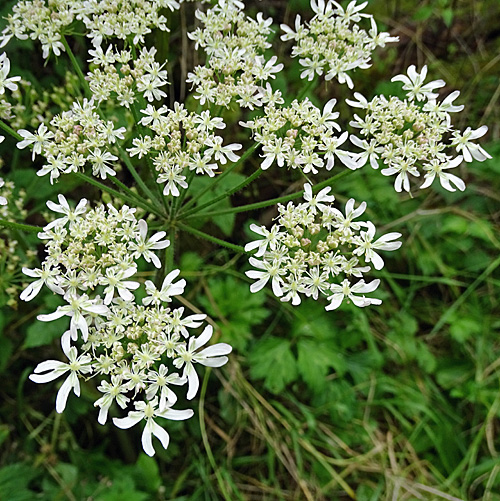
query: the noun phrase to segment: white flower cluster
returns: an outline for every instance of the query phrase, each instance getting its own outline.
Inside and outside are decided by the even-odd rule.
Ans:
[[[21,284],[21,268],[24,266],[30,266],[36,258],[36,251],[23,249],[23,245],[19,245],[18,240],[13,239],[5,229],[0,225],[0,307],[5,304],[15,309],[18,303],[19,291]],[[22,190],[15,190],[15,186],[13,182],[0,178],[0,219],[6,221],[15,223],[26,219],[28,212],[24,207],[26,193]],[[0,135],[0,142],[4,140]]]
[[[173,110],[163,106],[159,109],[149,104],[141,113],[145,116],[139,121],[142,125],[148,128],[153,132],[153,136],[146,135],[133,138],[133,147],[128,150],[131,156],[137,156],[141,158],[146,155],[151,155],[153,164],[159,175],[157,179],[157,183],[166,183],[163,191],[164,195],[180,196],[179,187],[184,189],[188,187],[184,173],[189,170],[199,174],[205,174],[211,177],[215,177],[215,172],[219,167],[217,161],[224,166],[228,161],[235,162],[239,157],[233,152],[241,149],[241,144],[236,143],[223,146],[222,137],[215,134],[215,130],[223,130],[226,126],[222,118],[211,116],[208,110],[203,111],[199,114],[187,111],[183,105],[176,102]]]
[[[164,68],[168,61],[164,61],[161,65],[155,61],[156,47],[149,49],[143,48],[134,59],[130,50],[119,50],[110,45],[105,53],[101,47],[88,51],[92,58],[88,61],[97,66],[87,76],[93,97],[99,104],[111,98],[121,106],[128,108],[137,101],[141,95],[150,102],[161,99],[168,95],[161,88],[167,84],[167,72]]]
[[[93,404],[100,409],[98,422],[104,425],[113,402],[123,409],[129,408],[128,417],[112,419],[118,428],[129,428],[142,420],[146,422],[142,437],[143,450],[151,456],[155,453],[151,438],[155,435],[166,449],[168,445],[168,434],[154,419],[189,419],[193,414],[192,410],[176,410],[172,408],[178,399],[170,386],[188,384],[187,399],[193,399],[200,386],[195,364],[218,367],[226,363],[232,347],[222,342],[200,350],[212,337],[212,327],[207,325],[197,338],[189,330],[200,328],[206,316],[202,314],[184,316],[184,308],[173,309],[166,305],[184,291],[185,280],[174,281],[181,271],[174,270],[167,274],[159,290],[149,279],[144,284],[146,293],[141,305],[137,304],[133,292],[142,285],[130,279],[137,273],[136,259],[142,258],[159,268],[162,264],[153,251],[166,248],[169,244],[162,231],[147,239],[147,223],[134,217],[135,210],[124,205],[119,211],[110,204],[89,210],[85,198],[73,210],[64,197],[59,194],[59,204],[48,202],[48,208],[63,216],[48,224],[38,236],[46,241],[47,256],[41,269],[22,269],[25,274],[36,279],[21,293],[21,299],[28,301],[34,298],[44,285],[64,298],[66,304],[57,308],[55,312],[37,316],[43,322],[69,316],[69,329],[61,335],[61,345],[69,363],[49,360],[39,364],[29,378],[38,383],[49,382],[65,374],[69,375],[57,393],[56,409],[60,414],[64,409],[70,392],[80,395],[80,378],[101,377],[98,389],[103,395]]]
[[[270,279],[274,294],[283,301],[291,301],[293,305],[301,304],[301,294],[317,299],[320,294],[327,296],[330,302],[325,309],[330,310],[338,308],[345,299],[360,307],[382,303],[379,299],[365,297],[365,293],[373,292],[381,281],[377,279],[366,284],[362,275],[370,271],[370,262],[377,271],[383,268],[385,262],[377,252],[397,250],[402,242],[394,241],[402,235],[393,231],[375,239],[376,228],[373,223],[355,221],[366,209],[365,201],[356,208],[353,198],[346,203],[345,214],[332,206],[335,197],[328,194],[331,188],[327,187],[314,196],[311,185],[306,183],[304,187],[304,203],[295,206],[291,201],[286,206],[278,204],[279,217],[270,230],[254,224],[249,227],[263,238],[247,244],[244,250],[248,252],[257,249],[256,255],[249,258],[250,264],[259,270],[246,271],[247,276],[258,281],[251,285],[252,293],[261,290]],[[354,284],[353,279],[360,279]]]
[[[200,10],[196,10],[196,17],[203,23],[203,28],[198,28],[188,36],[195,41],[195,48],[203,48],[207,55],[207,65],[197,66],[188,76],[187,82],[194,84],[195,92],[194,96],[202,104],[208,102],[227,107],[233,98],[237,97],[237,103],[243,108],[248,108],[253,110],[255,106],[261,106],[261,85],[268,80],[275,78],[275,74],[282,70],[284,64],[276,64],[278,58],[274,56],[267,60],[262,53],[272,45],[267,41],[271,31],[272,18],[264,19],[262,13],[258,13],[255,20],[243,14],[244,3],[235,0],[222,0],[205,13]]]
[[[372,16],[361,12],[367,5],[367,0],[358,6],[356,0],[351,1],[345,9],[334,0],[311,0],[311,6],[315,14],[311,21],[303,25],[299,14],[296,18],[294,30],[282,23],[281,28],[286,33],[280,37],[284,41],[293,40],[295,44],[292,50],[292,57],[300,57],[299,61],[304,70],[301,74],[301,78],[313,79],[315,75],[325,75],[325,80],[337,79],[340,84],[347,83],[348,87],[353,89],[353,82],[347,72],[359,68],[364,69],[369,67],[373,50],[377,47],[384,47],[386,43],[399,41],[399,37],[392,37],[386,32],[378,33],[377,26]],[[368,33],[356,24],[363,18],[370,19],[371,27]]]
[[[43,57],[47,58],[52,51],[58,57],[65,49],[60,35],[68,32],[67,28],[76,20],[82,21],[95,47],[101,46],[102,40],[114,37],[124,40],[128,40],[134,44],[144,43],[144,36],[151,32],[152,27],[168,32],[166,24],[167,20],[159,11],[164,8],[177,9],[180,5],[174,0],[77,0],[26,0],[17,2],[8,18],[8,24],[2,32],[0,39],[0,47],[5,46],[13,36],[23,40],[29,37],[34,40],[38,40],[42,45]]]
[[[74,102],[71,109],[53,117],[50,123],[55,132],[50,131],[45,124],[41,124],[36,132],[32,133],[24,129],[17,131],[24,138],[16,146],[21,149],[29,146],[33,147],[32,154],[33,160],[36,154],[43,155],[48,162],[36,174],[42,176],[49,174],[51,183],[63,173],[76,172],[83,168],[87,162],[91,164],[94,175],[106,179],[107,175],[116,176],[116,171],[109,165],[119,158],[106,150],[119,139],[123,140],[126,129],[122,127],[115,129],[114,123],[110,120],[106,121],[100,118],[93,100],[84,99],[82,103]]]
[[[487,127],[483,126],[476,130],[467,129],[464,133],[454,130],[449,113],[462,111],[463,106],[453,105],[453,101],[458,97],[460,91],[454,91],[441,102],[434,90],[445,85],[443,79],[423,84],[428,70],[425,65],[419,75],[413,65],[407,69],[408,75],[397,75],[391,80],[404,82],[403,89],[407,91],[408,99],[402,100],[393,96],[388,99],[382,95],[374,97],[370,102],[360,93],[354,93],[357,101],[347,100],[348,105],[367,111],[362,119],[357,114],[349,124],[358,130],[363,139],[351,135],[351,142],[363,150],[356,165],[360,167],[369,162],[374,169],[378,169],[380,159],[387,167],[381,171],[383,175],[389,176],[397,174],[394,185],[397,192],[410,191],[410,176],[419,177],[424,172],[424,181],[419,188],[428,188],[437,177],[444,188],[450,191],[455,191],[453,185],[460,190],[465,190],[465,184],[459,177],[446,171],[457,166],[464,160],[470,163],[473,159],[481,161],[491,158],[487,151],[471,141],[484,135],[487,131]],[[454,157],[444,151],[452,147],[461,155]],[[451,133],[453,137],[446,144],[445,136]]]
[[[293,169],[299,168],[306,174],[310,173],[317,174],[319,169],[325,167],[327,171],[333,168],[337,157],[343,164],[352,169],[356,168],[357,155],[339,147],[348,139],[348,132],[340,133],[340,127],[335,121],[340,114],[333,111],[337,99],[332,99],[325,104],[323,110],[319,109],[307,98],[302,101],[294,100],[289,107],[279,107],[283,100],[274,100],[264,107],[264,116],[258,117],[251,121],[240,122],[240,125],[251,129],[254,140],[263,145],[263,160],[260,167],[265,170],[275,162],[281,167],[286,166]]]
[[[14,118],[13,110],[13,106],[6,98],[6,88],[13,93],[18,93],[18,82],[21,82],[21,77],[17,76],[9,77],[10,69],[10,61],[5,52],[0,55],[0,119],[7,120]],[[3,142],[4,137],[0,135],[0,142]]]

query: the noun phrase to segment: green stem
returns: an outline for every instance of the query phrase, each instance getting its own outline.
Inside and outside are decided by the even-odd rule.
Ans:
[[[238,166],[242,164],[257,148],[261,143],[256,143],[251,147],[232,165],[227,169],[211,183],[206,187],[195,195],[184,207],[185,211],[190,208],[193,204],[209,190],[214,188],[218,183]],[[196,209],[199,210],[199,208]]]
[[[117,145],[120,156],[127,168],[134,178],[137,183],[143,191],[150,199],[153,203],[158,201],[158,200],[144,182],[139,174],[133,165],[128,155],[121,145]],[[159,210],[159,208],[156,209]]]
[[[112,195],[133,205],[139,206],[147,211],[150,211],[159,217],[163,218],[165,216],[159,210],[147,203],[131,197],[103,184],[91,177],[79,172],[75,172],[74,175],[84,181],[95,186],[103,191],[110,193]]]
[[[156,188],[158,193],[158,200],[161,200],[165,210],[167,209],[165,199],[159,184],[156,181],[156,170],[148,153],[145,157],[146,158],[146,162],[152,178],[155,183]],[[135,127],[138,133],[143,133],[147,130],[140,122],[140,116],[135,103],[131,103],[131,108],[135,123]]]
[[[133,203],[141,203],[145,206],[149,207],[149,209],[153,214],[164,216],[158,210],[158,208],[149,203],[145,201],[143,197],[129,188],[123,183],[114,176],[110,176],[109,178],[113,183],[125,191],[130,196],[127,201],[132,204],[132,196],[134,199]],[[122,197],[123,199],[123,194]]]
[[[175,246],[176,242],[175,235],[175,227],[172,226],[169,231],[168,238],[169,236],[170,245],[166,249],[166,270],[164,274],[165,276],[174,269],[174,264]]]
[[[8,125],[1,120],[0,121],[0,128],[19,141],[23,141],[23,137],[19,134],[13,129]]]
[[[247,178],[241,183],[234,188],[228,191],[223,194],[216,197],[208,202],[197,207],[193,208],[185,213],[181,213],[178,217],[185,217],[191,214],[199,212],[205,208],[214,204],[215,204],[221,200],[231,196],[232,195],[242,189],[253,181],[263,173],[262,169],[258,168],[252,175]]]
[[[182,223],[178,223],[178,228],[194,235],[198,237],[203,238],[209,241],[218,245],[226,247],[234,251],[239,253],[248,254],[243,247],[230,243],[191,227]]]
[[[10,229],[14,229],[27,232],[43,232],[43,228],[41,227],[12,222],[2,219],[0,219],[0,226],[2,226]]]
[[[64,35],[61,33],[61,40],[69,57],[74,68],[78,76],[82,86],[85,94],[88,98],[92,98],[92,93],[90,89],[89,85],[74,55]]]
[[[233,501],[226,489],[226,485],[218,468],[208,439],[205,423],[205,410],[204,406],[209,376],[211,372],[211,368],[207,368],[203,380],[199,401],[199,422],[202,439],[208,458],[216,477],[222,494],[226,501]]]
[[[292,194],[272,199],[266,201],[249,204],[219,211],[208,212],[201,214],[183,215],[187,219],[197,217],[213,217],[228,214],[232,214],[254,210],[278,204],[279,203],[284,203],[293,200],[302,196],[305,190],[301,190]],[[316,192],[329,185],[335,181],[350,174],[353,170],[347,169],[340,173],[312,187],[312,191]]]
[[[298,101],[300,101],[304,98],[307,93],[311,88],[313,85],[315,81],[313,78],[311,81],[307,81],[309,82],[305,85],[304,85],[297,98]]]

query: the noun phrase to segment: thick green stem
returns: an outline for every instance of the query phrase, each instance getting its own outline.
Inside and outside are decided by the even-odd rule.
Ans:
[[[41,227],[12,222],[2,219],[0,219],[0,226],[2,226],[10,229],[14,229],[26,232],[43,232],[43,228]]]
[[[131,173],[135,180],[142,190],[150,199],[156,205],[158,202],[158,200],[152,192],[147,186],[144,182],[139,174],[133,165],[128,155],[121,145],[117,145],[120,155],[121,159],[122,159],[130,173]],[[156,209],[159,210],[159,207]]]
[[[219,201],[229,197],[243,188],[252,182],[264,172],[260,169],[257,169],[252,175],[247,178],[241,183],[234,188],[217,197],[216,197],[208,202],[197,207],[193,208],[185,213],[181,213],[178,217],[185,217],[191,214],[197,213],[201,211],[205,208],[217,203]]]
[[[24,140],[23,139],[23,137],[19,134],[7,124],[0,120],[0,128],[2,129],[17,140],[20,141]]]
[[[174,269],[174,260],[176,240],[175,233],[175,227],[172,226],[169,231],[168,238],[169,236],[170,245],[166,249],[166,269],[164,274],[165,276]]]
[[[78,76],[82,86],[85,94],[88,98],[92,98],[92,93],[90,89],[89,85],[74,55],[64,35],[61,34],[61,40],[69,57],[74,68]]]
[[[260,202],[218,211],[208,212],[201,214],[184,215],[183,217],[186,219],[198,217],[213,217],[228,214],[232,214],[260,209],[280,203],[284,203],[298,198],[302,196],[305,190],[301,190],[292,194]],[[313,186],[311,191],[316,192],[329,185],[341,178],[346,176],[354,171],[347,169],[340,173],[324,181]]]
[[[147,203],[140,200],[136,198],[132,198],[127,195],[116,190],[103,184],[91,177],[79,172],[75,172],[74,175],[82,180],[91,184],[104,191],[133,205],[139,206],[149,212],[149,211],[162,218],[165,217],[158,209]],[[124,186],[122,182],[118,182],[119,184]]]
[[[186,204],[183,209],[186,211],[201,197],[208,191],[212,189],[223,179],[238,166],[240,165],[256,150],[260,143],[255,143],[232,165],[227,169],[219,176],[215,178],[213,182],[208,185],[204,189],[199,192],[188,202]],[[199,210],[199,208],[196,209]]]
[[[191,227],[182,223],[178,223],[178,228],[194,235],[198,237],[203,238],[209,241],[218,245],[226,247],[234,251],[239,253],[248,254],[243,247],[230,243]]]

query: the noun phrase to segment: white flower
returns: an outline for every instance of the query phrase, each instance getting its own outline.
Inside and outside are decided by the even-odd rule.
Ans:
[[[76,338],[78,329],[81,331],[83,340],[86,341],[88,337],[88,325],[83,313],[92,314],[103,315],[109,312],[107,306],[97,303],[97,299],[89,299],[88,295],[84,294],[80,297],[70,294],[66,294],[65,299],[69,304],[57,308],[55,312],[48,314],[38,315],[37,319],[41,321],[51,321],[64,316],[71,316],[70,330],[72,339]]]
[[[125,280],[133,275],[138,271],[135,265],[125,270],[118,267],[107,268],[105,272],[105,276],[100,277],[99,284],[108,286],[104,290],[105,295],[104,302],[105,305],[109,305],[114,297],[115,288],[121,298],[126,301],[132,301],[135,297],[129,290],[136,290],[140,285],[138,282]]]
[[[353,294],[360,294],[372,292],[378,287],[381,280],[377,279],[367,284],[363,279],[351,287],[350,283],[348,279],[344,279],[340,285],[334,284],[331,286],[332,296],[328,297],[330,304],[324,310],[333,310],[338,308],[346,297],[359,307],[364,307],[373,304],[381,304],[381,300],[373,298],[366,298],[364,295],[360,296],[356,296]]]
[[[452,102],[459,96],[460,92],[458,91],[454,91],[443,100],[442,102],[438,103],[436,99],[431,99],[423,106],[423,111],[429,111],[439,113],[446,113],[459,112],[464,109],[464,105],[453,105]]]
[[[153,371],[148,372],[149,387],[146,392],[147,400],[152,400],[159,391],[160,393],[159,408],[161,411],[175,404],[177,400],[177,396],[168,386],[169,384],[182,385],[186,383],[186,379],[181,378],[177,373],[172,373],[167,376],[168,368],[163,364],[161,364],[157,372]]]
[[[182,377],[188,379],[188,388],[187,399],[193,399],[199,389],[199,379],[193,364],[198,363],[210,367],[220,367],[229,361],[227,357],[221,355],[227,355],[232,351],[232,347],[225,343],[219,343],[208,347],[198,352],[196,351],[208,342],[212,336],[213,332],[212,326],[208,324],[198,338],[191,337],[188,342],[187,348],[184,343],[175,348],[179,357],[173,360],[174,366],[179,369],[184,366]]]
[[[286,274],[286,270],[282,269],[282,264],[276,260],[269,262],[265,260],[261,262],[254,257],[252,255],[249,259],[249,264],[264,271],[250,270],[245,272],[247,277],[258,280],[250,286],[250,291],[253,293],[260,291],[266,285],[270,278],[272,279],[272,284],[271,282],[273,292],[277,297],[281,297],[283,293],[281,286],[283,283],[281,276]]]
[[[466,186],[462,179],[451,173],[443,172],[443,170],[456,167],[462,163],[463,157],[460,155],[452,160],[447,160],[443,162],[438,159],[432,159],[429,164],[424,164],[423,168],[427,172],[424,176],[424,183],[419,187],[422,189],[429,187],[437,176],[442,187],[451,192],[456,191],[451,184],[453,183],[460,191],[464,191]]]
[[[8,78],[8,75],[10,71],[10,62],[5,52],[0,55],[0,95],[3,95],[5,92],[5,87],[12,91],[18,90],[18,86],[15,82],[21,81],[21,76],[17,76]]]
[[[57,268],[52,268],[48,263],[43,263],[42,269],[36,269],[32,270],[25,267],[22,268],[23,273],[28,276],[39,279],[29,285],[20,295],[20,300],[29,301],[35,297],[39,292],[44,284],[51,290],[57,294],[64,295],[65,291],[57,283],[58,279],[60,276],[60,270]]]
[[[90,355],[83,354],[78,356],[76,347],[71,347],[64,352],[69,360],[69,364],[54,360],[48,360],[37,365],[33,374],[28,377],[35,383],[44,383],[52,381],[70,370],[70,374],[59,390],[56,399],[56,411],[61,414],[65,408],[68,396],[71,390],[78,396],[80,395],[80,386],[78,376],[80,374],[87,374],[92,372],[92,368],[91,363],[92,359]]]
[[[320,192],[313,196],[312,191],[312,186],[308,183],[304,183],[304,195],[303,197],[307,204],[311,209],[313,214],[317,214],[317,209],[321,212],[323,212],[329,208],[329,205],[325,205],[325,203],[329,204],[335,201],[335,197],[332,195],[328,195],[332,187],[327,187],[321,190]]]
[[[118,375],[111,375],[111,384],[105,380],[101,381],[101,385],[96,388],[101,392],[105,394],[102,397],[95,401],[94,406],[100,407],[98,418],[98,422],[103,425],[106,423],[109,409],[114,400],[123,410],[130,399],[121,393],[125,393],[129,390],[123,385],[122,376]]]
[[[408,91],[407,94],[411,100],[416,99],[419,101],[433,99],[437,98],[438,94],[433,92],[434,89],[442,87],[447,84],[442,80],[436,80],[424,85],[424,83],[427,73],[427,66],[424,65],[420,74],[416,71],[415,65],[410,65],[407,70],[407,75],[400,75],[394,76],[391,80],[392,82],[399,81],[404,82],[403,89]]]
[[[392,175],[397,173],[398,174],[395,180],[394,186],[395,190],[399,193],[403,189],[408,192],[410,191],[410,185],[409,174],[410,174],[416,177],[420,177],[420,173],[417,169],[416,165],[411,163],[411,160],[407,160],[403,158],[394,159],[391,167],[382,170],[381,173],[386,176]]]
[[[151,251],[153,250],[164,249],[170,245],[170,240],[160,240],[166,235],[166,231],[161,231],[152,236],[149,240],[146,241],[147,233],[148,229],[146,221],[141,219],[138,223],[139,231],[136,242],[130,242],[131,249],[134,250],[133,257],[138,258],[142,256],[148,263],[152,261],[157,268],[161,268],[161,262],[157,256]]]
[[[47,201],[46,204],[52,211],[57,213],[64,214],[64,217],[57,219],[46,225],[43,229],[47,231],[57,225],[61,227],[65,226],[69,220],[71,229],[72,224],[80,215],[85,214],[87,207],[87,201],[85,198],[80,201],[75,209],[71,209],[65,197],[61,194],[58,195],[59,204],[55,204],[55,203],[51,201]]]
[[[162,302],[170,302],[172,297],[178,295],[183,294],[186,285],[186,281],[183,279],[174,284],[173,281],[180,273],[179,269],[171,271],[165,278],[159,291],[157,290],[153,282],[148,280],[145,283],[146,292],[148,296],[142,299],[142,303],[146,306],[151,304],[158,305]]]
[[[452,146],[455,146],[457,152],[463,154],[463,159],[467,162],[472,162],[474,159],[481,162],[487,159],[493,158],[480,146],[470,141],[477,139],[485,135],[488,130],[488,126],[484,125],[473,131],[469,126],[462,134],[458,131],[453,132]]]
[[[107,162],[112,162],[118,160],[118,157],[108,152],[103,152],[97,147],[90,155],[88,158],[91,163],[92,163],[93,173],[94,176],[100,175],[101,179],[106,179],[107,175],[114,176],[116,175],[116,171],[109,166]]]
[[[24,139],[16,144],[19,149],[23,149],[27,146],[33,144],[32,159],[34,161],[36,154],[41,154],[42,148],[46,145],[48,141],[54,137],[54,133],[48,130],[48,128],[42,123],[38,128],[37,132],[34,134],[24,129],[21,129],[17,131]]]
[[[0,205],[7,205],[7,199],[5,197],[1,196],[0,197]],[[5,182],[1,177],[0,180],[0,188],[4,186]],[[3,137],[2,138],[3,140]]]
[[[372,262],[376,270],[382,269],[384,265],[384,261],[374,250],[383,250],[390,251],[399,249],[403,242],[393,242],[392,240],[402,237],[401,233],[393,232],[384,235],[374,242],[373,239],[375,235],[376,227],[370,222],[365,223],[367,227],[366,231],[361,231],[359,239],[357,243],[358,247],[353,252],[354,255],[360,256],[364,254],[366,262]]]
[[[153,400],[146,402],[134,402],[136,410],[129,412],[127,417],[123,418],[113,418],[113,422],[118,428],[125,429],[131,428],[141,420],[146,420],[146,424],[142,436],[142,443],[144,451],[150,456],[154,456],[155,452],[152,443],[152,435],[156,436],[160,441],[165,450],[169,443],[169,435],[163,428],[156,423],[154,419],[158,417],[173,420],[185,420],[191,418],[195,412],[191,409],[179,410],[175,410],[168,407],[162,410],[157,409],[158,403],[156,396]]]
[[[258,247],[258,252],[254,255],[257,257],[262,257],[266,251],[268,246],[270,246],[271,250],[274,250],[278,241],[279,226],[273,226],[270,232],[268,229],[263,226],[258,226],[254,224],[250,224],[250,229],[254,232],[264,237],[264,240],[258,240],[245,244],[245,252],[249,252]]]

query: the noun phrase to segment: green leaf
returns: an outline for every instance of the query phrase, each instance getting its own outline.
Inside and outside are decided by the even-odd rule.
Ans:
[[[250,292],[248,284],[228,275],[225,279],[213,278],[207,282],[211,297],[204,294],[199,295],[198,300],[208,314],[217,319],[222,333],[221,341],[228,342],[237,350],[244,350],[252,334],[252,327],[261,323],[271,312],[263,306],[266,299],[265,294],[254,294]]]
[[[36,475],[36,471],[32,466],[21,463],[14,463],[16,464],[7,465],[0,469],[0,500],[19,501],[31,501],[36,498],[36,494],[31,490],[29,488],[29,484]]]
[[[27,336],[22,348],[31,348],[40,346],[49,345],[55,339],[61,336],[68,328],[68,317],[62,317],[62,318],[47,322],[36,321],[29,326],[27,330]]]
[[[324,342],[320,342],[310,339],[301,339],[298,343],[298,353],[297,364],[298,370],[303,379],[314,392],[322,391],[326,382],[326,377],[330,368],[335,369],[337,373],[341,376],[346,372],[346,364],[342,355],[331,346]]]
[[[257,342],[250,354],[250,373],[252,378],[257,379],[264,379],[264,387],[273,393],[278,393],[282,391],[288,383],[296,380],[297,376],[297,365],[291,349],[289,340],[275,337],[270,337]]]
[[[146,455],[141,453],[136,463],[138,474],[136,477],[138,487],[149,492],[157,492],[162,483],[158,465],[155,459]]]
[[[196,204],[198,207],[223,194],[240,184],[246,177],[236,172],[231,172],[216,185],[215,188],[209,191],[199,198]],[[227,236],[231,235],[234,227],[235,214],[225,214],[219,216],[213,217],[212,222],[219,227],[222,232]],[[208,185],[212,184],[212,179],[207,177],[195,177],[191,184],[193,194],[203,189]],[[229,199],[227,198],[202,210],[200,215],[207,211],[213,211],[231,208],[232,206]]]
[[[451,8],[446,8],[441,13],[443,21],[448,28],[450,27],[453,21],[454,15],[453,9]]]

